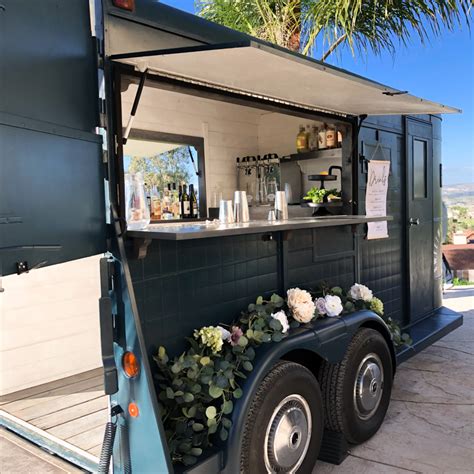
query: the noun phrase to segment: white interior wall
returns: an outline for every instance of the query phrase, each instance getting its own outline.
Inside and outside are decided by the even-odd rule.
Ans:
[[[223,199],[233,199],[233,191],[237,188],[236,157],[254,154],[258,148],[258,122],[261,111],[224,102],[219,102],[188,95],[175,93],[153,88],[145,87],[138,108],[133,127],[139,129],[194,136],[203,137],[205,142],[205,158],[207,198],[208,206],[212,205],[213,191],[220,190],[223,194]],[[131,85],[127,91],[122,94],[123,112],[123,123],[127,122],[136,92],[137,86]]]
[[[32,271],[26,274],[2,277],[2,285],[5,290],[0,296],[0,395],[12,392],[100,367],[102,363],[101,358],[98,301],[100,288],[99,273],[99,256],[77,260]]]
[[[145,87],[138,108],[133,128],[168,133],[203,137],[205,146],[206,188],[208,206],[212,206],[214,193],[221,191],[224,199],[233,199],[233,191],[237,188],[236,157],[261,154],[276,153],[280,156],[296,153],[296,138],[300,125],[323,126],[323,122],[310,120],[301,118],[208,99],[149,87]],[[137,89],[137,85],[130,85],[127,91],[122,93],[123,123],[127,123]],[[309,172],[315,174],[328,170],[330,165],[341,164],[340,158],[311,160]],[[340,188],[340,179],[329,183],[327,187]],[[305,189],[320,183],[310,183],[306,181]]]
[[[300,125],[310,125],[311,130],[313,126],[322,127],[325,123],[318,121],[312,121],[298,117],[274,113],[264,113],[260,118],[258,130],[258,135],[259,153],[262,155],[268,153],[277,153],[280,157],[283,156],[296,153],[296,137],[299,131]],[[302,161],[302,171],[307,174],[318,174],[328,170],[331,165],[341,165],[341,158],[319,158],[312,160]],[[328,182],[325,188],[336,188],[340,191],[340,178],[335,181]],[[304,193],[313,186],[319,186],[320,182],[310,182],[304,179]],[[339,172],[335,172],[339,176]]]

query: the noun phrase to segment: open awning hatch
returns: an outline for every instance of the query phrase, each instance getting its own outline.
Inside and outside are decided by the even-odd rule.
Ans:
[[[139,71],[146,71],[223,90],[327,113],[346,116],[371,115],[403,115],[457,113],[461,110],[410,95],[406,92],[389,87],[324,63],[281,48],[253,40],[243,43],[222,44],[122,54],[111,56],[112,60],[133,66]]]

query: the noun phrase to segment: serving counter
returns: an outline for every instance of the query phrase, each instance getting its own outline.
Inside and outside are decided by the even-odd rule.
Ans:
[[[198,221],[193,223],[151,224],[144,229],[140,230],[127,231],[127,236],[147,240],[156,239],[177,241],[236,235],[254,234],[272,232],[316,228],[363,224],[371,222],[384,221],[388,221],[392,220],[392,216],[374,217],[369,217],[361,215],[336,215],[334,216],[310,217],[302,217],[279,221],[255,220],[245,223],[221,224],[217,221]]]

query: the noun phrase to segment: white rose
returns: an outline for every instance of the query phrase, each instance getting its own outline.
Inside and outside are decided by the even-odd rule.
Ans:
[[[217,326],[217,329],[220,331],[222,340],[225,341],[229,339],[230,339],[231,333],[227,330],[224,328],[220,326]]]
[[[362,300],[367,302],[371,301],[373,297],[373,293],[372,292],[369,288],[364,285],[356,283],[350,288],[350,289],[349,293],[352,298],[356,300]]]
[[[271,317],[277,320],[281,323],[282,327],[282,332],[285,333],[288,331],[289,327],[288,319],[284,311],[282,310],[281,310],[276,313],[271,313]]]
[[[343,309],[342,302],[339,296],[327,295],[324,297],[325,301],[326,313],[328,317],[333,317],[337,316],[342,313]]]
[[[297,321],[301,323],[306,323],[310,321],[314,318],[315,308],[315,304],[311,301],[306,303],[302,303],[292,309],[293,318]]]

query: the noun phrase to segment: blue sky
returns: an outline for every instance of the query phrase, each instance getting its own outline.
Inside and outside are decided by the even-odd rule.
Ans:
[[[327,62],[402,90],[408,90],[411,94],[462,109],[463,115],[444,115],[443,120],[443,163],[445,184],[474,183],[474,36],[474,29],[470,35],[466,26],[454,32],[446,31],[439,37],[432,38],[429,43],[423,45],[415,39],[408,48],[401,46],[393,57],[389,52],[378,56],[370,53],[353,57],[349,51],[342,51]],[[161,0],[166,4],[194,14],[194,0]]]

